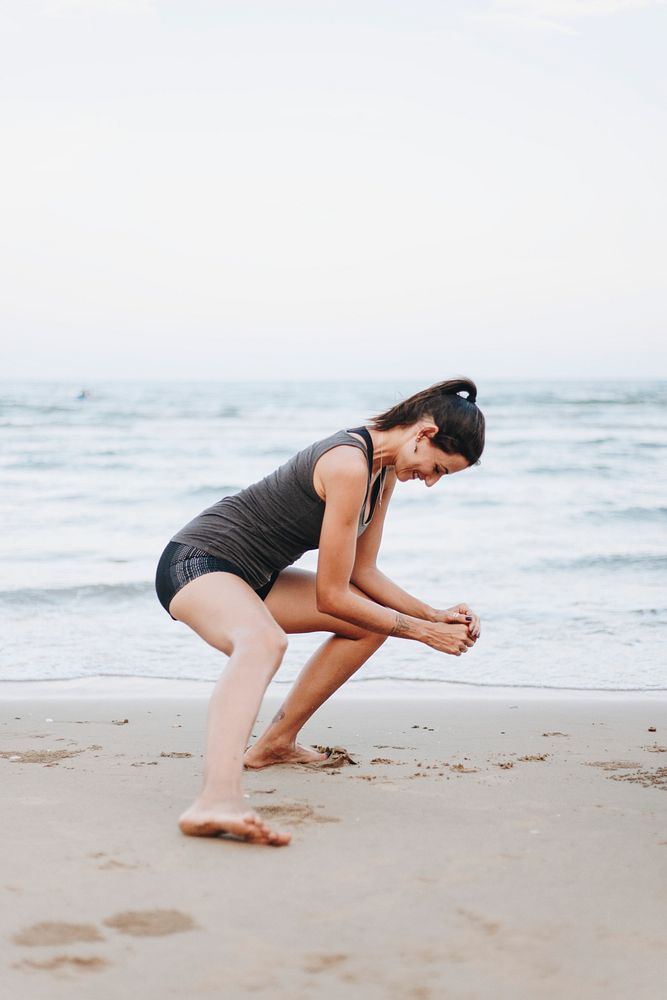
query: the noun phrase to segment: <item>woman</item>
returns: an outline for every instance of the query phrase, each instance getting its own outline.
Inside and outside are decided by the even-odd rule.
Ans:
[[[390,636],[419,641],[439,651],[457,656],[472,646],[480,634],[480,619],[464,604],[438,611],[400,588],[375,567],[386,512],[396,483],[418,478],[429,486],[478,462],[484,446],[484,418],[477,406],[475,383],[464,379],[440,382],[380,414],[366,427],[342,430],[306,448],[265,479],[207,509],[176,534],[161,557],[155,581],[159,599],[173,619],[183,622],[229,659],[210,701],[202,791],[178,821],[183,833],[202,836],[228,834],[256,843],[287,845],[290,835],[273,830],[243,804],[242,767],[258,768],[277,763],[318,761],[323,755],[297,744],[297,734],[305,722]],[[326,631],[333,634],[306,664],[269,728],[243,757],[264,693],[285,654],[288,633]],[[319,548],[317,574],[286,568],[308,549]]]

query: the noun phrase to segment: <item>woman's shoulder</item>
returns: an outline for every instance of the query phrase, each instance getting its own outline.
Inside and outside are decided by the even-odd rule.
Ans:
[[[351,461],[354,465],[361,460],[361,464],[367,463],[367,448],[362,439],[353,435],[348,430],[339,430],[324,438],[318,440],[309,445],[296,454],[291,461],[304,462],[313,464],[332,455],[337,457],[337,462],[345,463]],[[333,461],[330,457],[327,461]]]
[[[313,486],[320,499],[331,493],[332,486],[355,495],[359,492],[365,493],[368,482],[368,464],[366,452],[363,445],[346,432],[340,432],[319,443],[324,446],[315,453],[316,459],[313,466]]]
[[[343,442],[329,449],[321,455],[317,463],[318,469],[325,470],[329,473],[347,477],[353,481],[359,479],[365,483],[368,477],[368,463],[362,450],[349,442]]]

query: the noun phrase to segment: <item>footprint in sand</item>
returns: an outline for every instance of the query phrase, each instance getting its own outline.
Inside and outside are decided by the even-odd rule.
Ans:
[[[276,819],[292,825],[298,825],[310,821],[321,823],[340,822],[338,818],[318,813],[309,805],[298,803],[288,803],[281,805],[269,805],[261,807],[261,816],[265,819]]]
[[[50,765],[57,763],[61,760],[74,757],[84,752],[84,749],[71,751],[67,750],[41,751],[8,751],[0,752],[0,757],[7,759],[11,762],[22,763],[34,763]]]
[[[404,750],[415,750],[418,748],[412,747],[399,746],[387,745],[374,745],[374,749],[381,749]]]
[[[384,775],[370,774],[354,774],[349,777],[354,780],[361,780],[369,782],[373,782],[382,785],[393,784],[390,778]]]
[[[667,767],[660,767],[653,770],[641,770],[628,774],[613,774],[609,776],[611,780],[622,781],[626,781],[640,784],[644,787],[655,787],[667,791]]]
[[[316,954],[307,957],[304,967],[304,971],[311,974],[315,974],[328,971],[346,961],[348,956],[341,953],[323,953],[321,954]]]
[[[497,934],[500,928],[500,924],[495,921],[489,919],[483,915],[477,913],[463,908],[458,908],[457,912],[471,923],[472,925],[485,934],[491,936]]]
[[[103,853],[98,852],[89,856],[102,862],[96,866],[100,870],[134,870],[148,866],[128,863],[113,858],[109,858]]]
[[[14,963],[13,967],[17,969],[29,969],[45,971],[57,971],[67,969],[81,971],[100,971],[110,964],[107,960],[98,956],[79,956],[61,955],[40,961],[27,959]]]
[[[150,936],[162,936],[196,929],[196,925],[190,916],[176,910],[149,910],[145,911],[125,911],[114,915],[103,921],[105,925],[114,929],[121,933],[137,937]]]
[[[626,771],[632,773],[615,773],[608,775],[611,780],[637,783],[645,787],[655,787],[667,791],[667,767],[659,767],[653,770],[643,770],[640,763],[628,761],[595,761],[585,762],[586,766],[597,767],[605,771],[620,772]]]
[[[103,939],[95,925],[85,924],[76,924],[60,922],[42,922],[30,926],[16,933],[12,939],[16,944],[29,947],[38,946],[51,946],[64,945],[79,942],[101,941]]]
[[[598,768],[609,771],[614,771],[640,768],[639,762],[623,761],[594,761],[592,762],[585,762],[585,766],[597,767]]]

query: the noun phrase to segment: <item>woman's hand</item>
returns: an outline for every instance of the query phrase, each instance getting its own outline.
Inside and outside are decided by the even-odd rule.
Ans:
[[[470,635],[468,624],[446,624],[442,622],[431,622],[424,625],[420,639],[432,648],[444,653],[457,656],[466,651],[474,645],[476,640]]]
[[[467,604],[461,603],[444,610],[435,610],[435,621],[439,622],[455,624],[461,623],[467,626],[470,635],[474,640],[479,637],[481,629],[481,622],[479,616],[474,613]]]

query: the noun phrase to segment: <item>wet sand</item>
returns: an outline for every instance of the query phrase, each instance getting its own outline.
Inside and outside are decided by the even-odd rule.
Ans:
[[[145,998],[252,997],[292,1000],[346,996],[366,1000],[530,1000],[536,999],[659,1000],[667,977],[667,702],[664,694],[567,695],[466,690],[451,698],[410,692],[405,697],[372,698],[342,693],[322,709],[303,734],[310,743],[346,748],[327,768],[277,767],[246,775],[251,804],[277,825],[294,832],[291,846],[279,849],[183,837],[175,822],[199,785],[206,697],[31,697],[27,686],[23,698],[4,701],[0,729],[3,846],[1,854],[0,967],[8,995],[30,1000],[82,997],[109,1000],[139,992]],[[259,719],[269,720],[278,703],[270,696]]]

